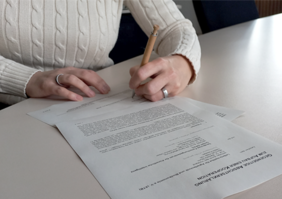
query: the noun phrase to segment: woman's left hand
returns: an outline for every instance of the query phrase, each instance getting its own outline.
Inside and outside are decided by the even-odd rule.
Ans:
[[[163,99],[164,95],[161,88],[164,88],[168,91],[169,97],[175,96],[181,92],[188,84],[193,74],[193,68],[190,62],[184,57],[180,55],[171,55],[173,56],[162,57],[152,61],[148,63],[141,67],[137,66],[131,68],[130,71],[131,78],[129,84],[130,88],[135,90],[135,95],[143,96],[149,100],[153,101],[157,101]],[[141,85],[141,82],[151,77],[153,79],[146,83]]]

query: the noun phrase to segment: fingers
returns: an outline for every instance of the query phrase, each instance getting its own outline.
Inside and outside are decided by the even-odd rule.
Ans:
[[[58,72],[65,74],[58,77],[60,78],[58,79],[60,83],[66,86],[71,86],[75,87],[79,89],[89,97],[94,97],[95,95],[94,91],[88,86],[92,86],[96,88],[100,93],[105,94],[109,92],[110,91],[110,87],[106,83],[96,72],[89,70],[82,69],[78,69],[73,67],[67,67],[69,68],[62,69]],[[73,99],[78,100],[80,99],[79,95],[76,95],[76,97],[72,96],[69,92],[66,92],[67,89],[62,89],[61,91],[60,89],[60,94],[56,92],[56,95],[59,95],[67,98],[73,100]]]
[[[89,70],[79,69],[75,69],[72,73],[88,85],[91,86],[95,87],[100,93],[105,94],[109,92],[110,91],[110,87],[109,86],[96,72]]]
[[[64,85],[69,86],[73,86],[79,89],[89,97],[94,97],[95,95],[94,91],[91,90],[89,86],[84,83],[84,82],[74,75],[70,74],[67,74],[59,76],[59,82]]]
[[[129,85],[131,89],[135,90],[136,95],[143,96],[149,100],[153,101],[157,101],[163,99],[164,95],[162,89],[162,88],[166,88],[168,92],[168,96],[170,97],[174,96],[178,94],[183,90],[184,90],[188,83],[191,78],[192,74],[191,68],[186,60],[181,56],[176,55],[174,56],[170,56],[157,59],[141,67],[134,67],[130,70],[131,78]],[[149,77],[154,78],[150,81],[142,84],[143,81]]]
[[[129,69],[131,70],[128,72],[130,72],[130,76],[132,76],[139,68],[139,66],[135,66]]]
[[[163,86],[159,89],[153,92],[149,92],[151,91],[141,94],[137,94],[136,90],[135,93],[136,91],[136,95],[141,95],[145,98],[149,100],[154,102],[157,101],[161,100],[165,97],[163,92],[162,89],[165,88],[167,90],[168,94],[167,98],[168,97],[172,97],[176,95],[175,90],[173,85],[168,83],[169,84],[167,84]],[[138,89],[146,90],[149,88],[145,88],[148,86],[146,85],[141,85],[139,89],[139,86]]]
[[[102,93],[108,93],[110,89],[106,83],[98,74],[93,71],[88,70],[84,69],[79,69],[72,67],[68,67],[66,68],[58,69],[50,71],[40,72],[35,73],[30,79],[26,87],[26,94],[30,97],[47,97],[51,95],[56,95],[61,96],[68,99],[78,101],[84,99],[79,95],[66,89],[65,86],[71,86],[75,87],[79,89],[88,96],[91,97],[95,96],[95,93],[88,86],[93,86]],[[57,80],[63,86],[58,86]],[[58,75],[62,73],[64,75]]]
[[[145,98],[149,100],[154,102],[157,101],[164,99],[164,95],[162,91],[163,90],[159,90],[158,92],[153,95],[146,95],[146,94],[142,96]],[[172,97],[170,95],[167,97]],[[169,94],[169,91],[168,92]]]
[[[159,91],[166,85],[168,84],[169,79],[167,78],[165,73],[161,73],[161,74],[155,77],[155,78],[148,82],[139,86],[135,89],[135,93],[138,95],[153,95],[157,93]]]
[[[83,97],[66,89],[66,88],[59,86],[54,86],[54,87],[51,92],[56,95],[61,96],[67,99],[74,101],[82,101],[83,99]]]
[[[133,67],[130,71],[132,77],[131,78],[129,84],[130,88],[133,89],[137,88],[141,83],[143,81],[150,77],[154,77],[159,75],[161,73],[166,70],[167,62],[166,60],[162,58],[158,58],[158,59],[152,61],[145,65],[141,67]]]

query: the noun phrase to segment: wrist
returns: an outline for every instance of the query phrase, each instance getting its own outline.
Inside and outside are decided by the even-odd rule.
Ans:
[[[36,83],[36,79],[39,78],[37,77],[41,75],[42,71],[36,71],[36,72],[32,74],[29,80],[26,85],[25,90],[25,94],[27,98],[28,98],[32,97],[32,92],[33,88],[32,90],[33,85],[37,84]]]
[[[181,64],[185,65],[188,69],[188,74],[190,74],[188,78],[189,78],[187,85],[188,85],[194,82],[196,77],[196,73],[193,66],[191,62],[187,57],[180,54],[174,54],[171,56],[177,57],[177,59],[179,59],[181,63]]]

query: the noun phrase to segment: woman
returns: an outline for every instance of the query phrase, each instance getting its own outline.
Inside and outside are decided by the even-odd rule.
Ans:
[[[88,86],[93,86],[100,92],[104,94],[109,92],[110,88],[107,84],[95,71],[113,65],[113,61],[109,57],[109,53],[114,46],[117,39],[120,19],[123,5],[128,7],[137,22],[148,36],[152,30],[153,24],[158,24],[160,28],[155,46],[155,50],[161,57],[140,68],[136,66],[130,69],[131,78],[129,85],[137,95],[141,95],[154,102],[164,97],[162,88],[165,88],[170,96],[174,96],[183,90],[188,84],[193,82],[200,67],[200,46],[194,29],[190,21],[184,18],[172,0],[47,0],[0,0],[0,28],[0,102],[8,104],[14,104],[28,97],[46,97],[50,95],[56,95],[64,97],[70,100],[81,101],[83,97],[66,89],[65,86],[73,86],[78,88],[91,98],[96,94]],[[155,76],[153,80],[140,87],[141,82],[151,76]]]

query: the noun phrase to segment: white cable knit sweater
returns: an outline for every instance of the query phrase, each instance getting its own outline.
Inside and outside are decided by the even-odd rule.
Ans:
[[[11,104],[18,102],[26,98],[25,89],[27,83],[32,75],[38,70],[45,71],[68,66],[97,70],[110,66],[114,63],[109,57],[109,53],[114,46],[117,39],[119,26],[123,4],[129,8],[135,19],[146,34],[149,35],[152,30],[153,23],[160,26],[159,34],[155,46],[155,50],[160,56],[164,56],[172,54],[181,54],[185,56],[192,62],[196,74],[200,67],[200,46],[195,32],[190,21],[184,18],[172,0],[55,0],[0,0],[0,102]]]

